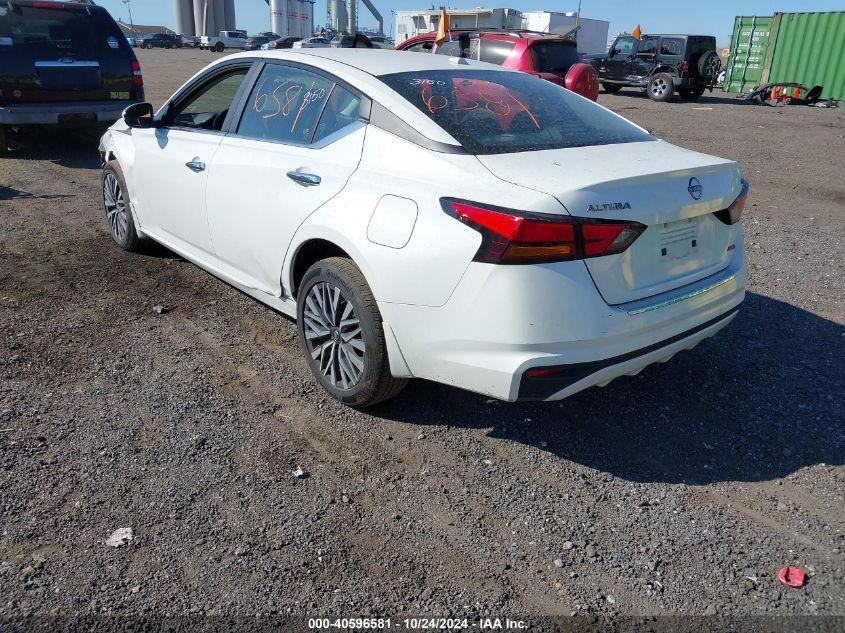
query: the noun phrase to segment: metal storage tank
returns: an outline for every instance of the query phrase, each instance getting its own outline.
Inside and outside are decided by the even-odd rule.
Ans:
[[[766,60],[767,71],[763,77],[763,82],[799,82],[809,87],[816,85],[823,86],[822,99],[845,100],[845,11],[833,12],[805,13],[785,13],[775,14],[772,27],[771,42]]]
[[[173,0],[173,8],[175,20],[175,30],[177,34],[195,35],[194,18],[192,4],[190,0]]]
[[[225,0],[224,15],[225,26],[226,30],[233,30],[237,29],[235,6],[235,0]]]
[[[289,35],[288,20],[288,4],[287,0],[270,0],[271,24],[271,31],[283,37]]]
[[[348,32],[352,34],[356,33],[358,29],[357,0],[348,0],[347,4],[348,22]]]
[[[329,11],[331,14],[330,28],[335,31],[348,31],[348,15],[345,3],[343,0],[329,0]]]
[[[213,0],[214,11],[213,11],[215,18],[215,34],[222,30],[228,30],[229,28],[225,20],[225,0]],[[209,5],[212,5],[212,0],[209,0]]]
[[[724,91],[729,92],[748,92],[761,83],[764,70],[766,54],[768,50],[773,19],[771,16],[736,16],[724,83]]]
[[[196,34],[200,36],[204,35],[217,34],[214,30],[215,25],[212,20],[212,5],[209,5],[209,15],[206,29],[205,14],[205,4],[204,0],[193,0],[193,9]]]

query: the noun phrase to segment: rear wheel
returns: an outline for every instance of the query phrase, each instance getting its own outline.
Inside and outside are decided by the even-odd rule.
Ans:
[[[602,87],[606,93],[615,94],[621,91],[622,87],[621,85],[617,84],[605,83],[601,83]]]
[[[297,327],[300,343],[310,367],[320,385],[334,398],[347,405],[358,408],[368,407],[393,397],[401,391],[407,383],[406,379],[392,377],[390,370],[382,321],[376,301],[362,273],[351,260],[340,257],[332,257],[317,262],[305,273],[297,294]]]
[[[6,154],[8,151],[8,145],[6,126],[0,124],[0,155]]]
[[[225,48],[224,44],[222,42],[218,42],[213,49],[217,52],[223,52]]]
[[[104,167],[102,177],[102,189],[105,213],[108,225],[112,238],[119,247],[130,252],[141,252],[147,249],[149,245],[149,241],[138,236],[125,182],[119,163],[114,159]]]
[[[672,78],[669,74],[663,73],[658,73],[649,79],[646,90],[648,96],[653,100],[661,102],[669,101],[674,93],[674,86]]]
[[[693,88],[679,89],[678,92],[679,96],[683,99],[692,101],[696,100],[702,96],[706,88],[703,86]]]

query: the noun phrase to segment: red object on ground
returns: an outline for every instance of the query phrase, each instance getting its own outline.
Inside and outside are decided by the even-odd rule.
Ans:
[[[806,579],[806,575],[801,569],[790,566],[785,566],[778,573],[778,578],[782,584],[792,587],[800,587],[804,585]]]

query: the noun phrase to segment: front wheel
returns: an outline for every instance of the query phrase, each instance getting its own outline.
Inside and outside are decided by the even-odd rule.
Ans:
[[[351,407],[360,408],[371,406],[393,397],[401,391],[407,383],[406,379],[392,377],[390,369],[382,321],[376,301],[362,273],[351,260],[339,257],[332,257],[317,262],[305,273],[297,294],[297,327],[300,343],[310,367],[320,385],[334,398]]]
[[[651,77],[648,82],[646,90],[648,96],[653,100],[660,102],[664,102],[670,100],[674,92],[674,86],[672,78],[669,74],[660,73]]]
[[[214,50],[219,53],[224,51],[225,47],[223,43],[219,42],[215,45]]]
[[[113,160],[104,167],[102,177],[102,188],[104,207],[109,230],[113,240],[121,249],[133,252],[144,252],[148,246],[148,240],[140,237],[136,230],[125,180],[122,171],[118,162]]]

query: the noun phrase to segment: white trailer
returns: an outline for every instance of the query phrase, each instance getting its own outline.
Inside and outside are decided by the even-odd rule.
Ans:
[[[609,22],[581,17],[580,21],[575,13],[566,13],[543,11],[522,11],[522,28],[535,31],[563,34],[575,28],[576,24],[580,24],[577,34],[578,50],[584,55],[605,53],[607,49]]]

